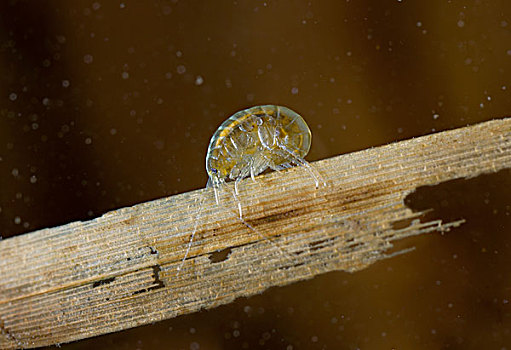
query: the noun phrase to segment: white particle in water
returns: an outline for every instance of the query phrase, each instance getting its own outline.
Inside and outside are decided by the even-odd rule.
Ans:
[[[507,50],[507,55],[510,55],[511,57],[511,49]]]
[[[183,65],[178,65],[176,69],[177,73],[180,74],[184,74],[186,71],[186,67]]]
[[[435,113],[434,115],[433,113],[433,119],[435,119],[435,120],[439,118],[439,114]]]
[[[92,5],[92,9],[97,11],[98,10],[101,8],[101,4],[97,2],[94,2]]]
[[[21,218],[18,216],[17,215],[14,219],[14,223],[17,224],[17,225],[21,223]]]
[[[35,183],[37,182],[37,177],[34,175],[33,174],[30,178],[30,183],[34,184]]]
[[[64,44],[66,41],[66,37],[63,35],[57,35],[56,37],[57,41],[61,44]]]
[[[120,3],[120,8],[123,9],[126,7],[125,3]]]
[[[291,90],[291,93],[294,95],[298,94],[299,90],[297,87],[293,87]]]
[[[90,145],[92,143],[92,139],[89,137],[85,139],[85,144]]]
[[[195,85],[199,86],[203,84],[204,80],[202,77],[203,76],[198,75],[195,80]]]
[[[418,21],[416,24],[417,27],[422,27],[422,22]]]
[[[166,80],[167,79],[171,79],[172,77],[172,73],[171,72],[167,72],[165,75]]]
[[[464,27],[465,23],[464,21],[460,19],[457,23],[457,26],[460,28]]]
[[[19,170],[17,168],[13,168],[11,172],[11,174],[15,177],[17,177],[19,174]]]
[[[84,63],[89,64],[91,64],[93,61],[93,56],[89,54],[86,54],[83,58]]]
[[[129,78],[129,73],[127,72],[122,72],[121,77],[122,75],[122,79],[126,79],[125,80]]]
[[[16,93],[12,93],[9,95],[9,99],[12,101],[15,101],[17,99],[17,95]]]
[[[65,88],[69,87],[70,85],[70,84],[69,80],[63,80],[62,82],[62,86]]]

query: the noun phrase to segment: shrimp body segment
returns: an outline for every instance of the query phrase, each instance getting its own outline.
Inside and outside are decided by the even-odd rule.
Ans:
[[[311,132],[305,121],[300,115],[288,108],[282,106],[267,105],[253,107],[237,112],[225,121],[217,130],[211,139],[206,158],[206,168],[209,178],[208,185],[217,188],[226,181],[233,180],[237,182],[249,176],[253,178],[267,169],[280,170],[291,167],[293,163],[301,165],[307,164],[303,159],[310,149],[311,141]]]

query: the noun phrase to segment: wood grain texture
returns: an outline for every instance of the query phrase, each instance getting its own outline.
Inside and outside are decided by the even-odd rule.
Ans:
[[[245,220],[254,230],[243,224],[236,216],[236,205],[230,193],[232,186],[228,184],[221,193],[220,204],[216,204],[212,190],[205,189],[161,199],[110,212],[96,219],[42,230],[0,241],[0,349],[27,348],[71,341],[125,329],[228,303],[236,298],[253,295],[273,286],[284,285],[334,270],[357,271],[387,256],[394,241],[416,234],[446,230],[461,223],[421,222],[421,213],[414,212],[404,205],[404,198],[419,186],[432,185],[458,178],[467,178],[511,167],[511,119],[507,118],[430,135],[312,163],[323,177],[327,186],[316,189],[313,180],[302,167],[242,181],[240,195]],[[197,232],[188,257],[179,274],[178,269],[196,222]],[[200,219],[196,220],[201,205]]]

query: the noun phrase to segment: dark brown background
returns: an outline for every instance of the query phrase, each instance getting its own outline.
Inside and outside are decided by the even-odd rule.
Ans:
[[[202,187],[206,182],[204,159],[208,140],[218,125],[235,111],[253,105],[269,103],[286,105],[302,114],[313,131],[313,144],[308,160],[315,160],[511,114],[511,4],[506,0],[416,1],[412,0],[318,1],[172,1],[165,2],[103,1],[1,1],[0,7],[0,233],[4,238],[38,229],[96,217],[110,210]],[[511,223],[511,172],[505,171],[495,174],[420,190],[409,198],[410,207],[435,209],[431,216],[449,219],[465,218],[468,223],[446,235],[434,234],[407,240],[400,247],[416,246],[415,252],[380,262],[357,274],[335,272],[215,309],[64,346],[68,349],[352,349],[511,349],[511,249],[509,242]]]

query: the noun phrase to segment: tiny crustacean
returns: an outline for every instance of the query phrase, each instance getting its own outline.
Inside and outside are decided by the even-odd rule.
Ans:
[[[311,132],[303,118],[297,113],[286,107],[273,105],[265,105],[250,108],[237,112],[220,125],[212,137],[208,149],[206,159],[206,167],[208,178],[207,187],[213,187],[215,194],[216,202],[219,203],[219,189],[228,181],[234,181],[234,191],[233,195],[238,207],[238,219],[250,229],[256,231],[243,219],[241,203],[238,198],[238,190],[240,181],[250,175],[253,179],[268,168],[278,171],[297,165],[302,166],[307,170],[314,180],[316,188],[325,183],[319,174],[304,158],[310,149],[311,141]],[[201,210],[200,206],[188,247],[182,262],[187,258],[196,230]]]
[[[315,181],[317,188],[321,179],[304,159],[310,148],[311,142],[311,132],[303,118],[295,112],[284,106],[266,105],[254,107],[237,112],[225,121],[217,130],[211,139],[206,158],[206,169],[209,177],[208,185],[216,189],[223,183],[229,180],[234,180],[236,193],[241,180],[249,175],[253,178],[268,168],[275,170],[280,170],[291,167],[293,163],[304,166],[309,170]]]

